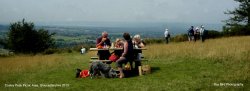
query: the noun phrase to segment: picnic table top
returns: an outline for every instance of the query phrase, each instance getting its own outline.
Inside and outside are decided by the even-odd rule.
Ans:
[[[107,50],[123,50],[123,48],[99,48],[101,49],[95,48],[90,48],[90,51],[94,51]],[[134,48],[134,50],[148,50],[145,48]]]

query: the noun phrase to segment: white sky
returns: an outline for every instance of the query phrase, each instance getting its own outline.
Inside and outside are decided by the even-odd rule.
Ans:
[[[237,7],[237,3],[232,0],[0,0],[0,23],[8,23],[18,21],[24,18],[29,21],[36,22],[70,22],[74,21],[87,22],[85,21],[92,22],[173,22],[196,23],[221,23],[221,21],[226,19],[230,16],[225,15],[224,11],[228,10],[232,10]]]

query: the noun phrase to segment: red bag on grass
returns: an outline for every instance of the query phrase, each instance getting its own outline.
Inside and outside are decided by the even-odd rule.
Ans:
[[[111,62],[115,62],[120,58],[118,56],[113,53],[112,55],[111,53],[111,57],[110,55],[109,60],[113,61]]]
[[[89,71],[90,70],[82,70],[80,74],[80,78],[85,78],[89,76],[90,76]]]

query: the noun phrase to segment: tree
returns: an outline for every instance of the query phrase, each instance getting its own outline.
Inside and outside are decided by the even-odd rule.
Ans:
[[[34,23],[29,22],[25,22],[25,19],[23,19],[21,23],[20,21],[10,24],[8,35],[8,47],[16,52],[27,53],[34,53],[41,52],[49,48],[54,46],[54,39],[51,37],[55,34],[54,33],[50,34],[47,30],[42,29],[36,30],[34,27]]]
[[[250,26],[250,0],[233,0],[239,3],[239,7],[232,11],[229,11],[225,12],[225,14],[232,15],[229,19],[224,22],[226,22],[226,26],[224,27],[224,31],[228,32],[227,33],[231,31],[236,32],[238,33],[233,35],[249,35],[250,33],[250,28],[249,30]]]

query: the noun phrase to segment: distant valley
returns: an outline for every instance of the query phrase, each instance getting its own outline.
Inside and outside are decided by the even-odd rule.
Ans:
[[[121,38],[122,37],[122,33],[127,32],[129,32],[131,35],[140,34],[142,38],[163,38],[164,36],[163,34],[166,28],[168,28],[172,36],[185,33],[189,28],[191,25],[198,26],[198,24],[192,24],[172,23],[122,23],[115,23],[117,24],[111,23],[104,23],[92,24],[90,23],[86,24],[82,24],[86,26],[82,26],[81,27],[81,23],[77,24],[72,23],[66,24],[59,24],[55,25],[51,24],[51,25],[39,23],[36,27],[37,28],[43,28],[48,31],[52,33],[57,33],[54,37],[56,41],[56,45],[59,47],[65,47],[74,45],[85,44],[93,44],[95,43],[95,39],[100,36],[102,31],[107,31],[109,34],[110,39],[113,41],[117,38]],[[8,25],[0,25],[0,38],[3,38],[7,36],[8,29]],[[217,24],[206,24],[206,29],[212,30],[216,30],[220,31],[222,26],[223,25]]]

